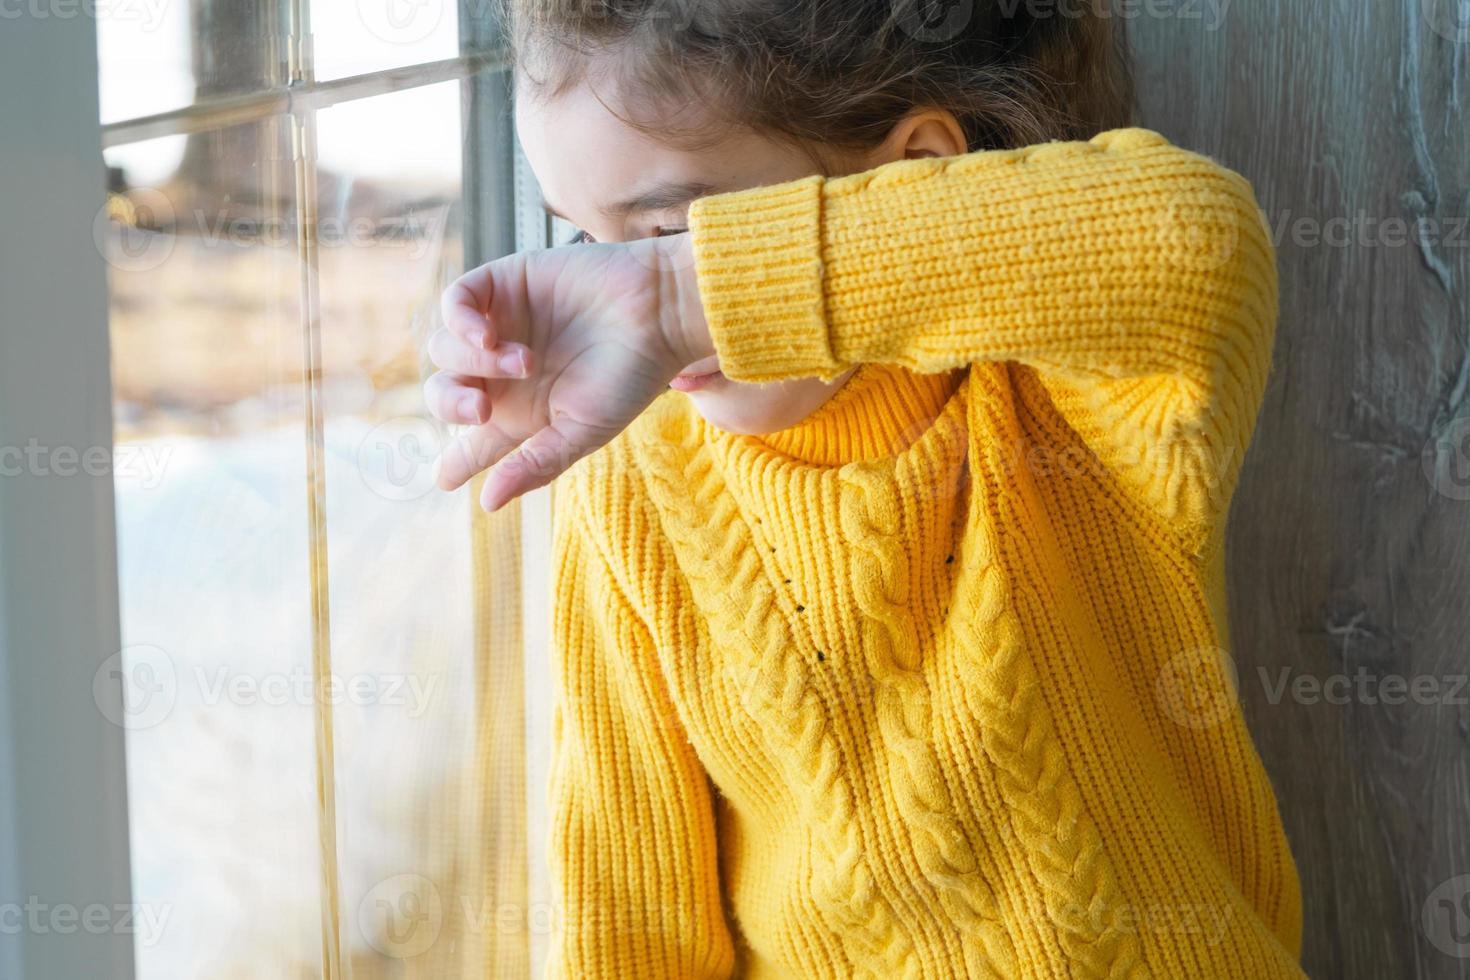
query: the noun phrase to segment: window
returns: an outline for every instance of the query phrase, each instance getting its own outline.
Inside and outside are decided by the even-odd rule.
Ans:
[[[109,272],[122,649],[98,680],[122,685],[134,902],[152,917],[134,936],[139,977],[353,977],[529,975],[547,927],[535,816],[548,721],[522,692],[544,684],[544,589],[521,585],[543,577],[550,508],[543,493],[487,519],[468,495],[435,491],[429,463],[445,434],[421,407],[422,350],[442,287],[463,268],[523,245],[544,245],[548,232],[510,134],[507,87],[486,5],[389,1],[308,5],[306,0],[192,0],[186,5],[126,5],[133,16],[98,17],[100,89],[109,204],[93,230]]]

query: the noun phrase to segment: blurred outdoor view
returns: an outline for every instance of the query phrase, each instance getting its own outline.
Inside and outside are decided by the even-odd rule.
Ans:
[[[117,450],[117,511],[123,622],[127,742],[134,899],[149,915],[136,936],[140,978],[318,977],[331,917],[340,920],[343,977],[459,975],[467,943],[455,938],[475,912],[462,860],[477,804],[465,775],[474,764],[472,580],[468,497],[434,491],[429,464],[441,436],[420,404],[421,350],[442,285],[461,268],[461,82],[449,80],[334,105],[315,114],[316,276],[304,266],[297,235],[303,203],[293,160],[293,119],[286,115],[117,145],[107,151],[109,202],[93,231],[108,264]],[[117,123],[263,87],[275,49],[264,20],[279,13],[276,0],[121,5],[98,21],[103,123]],[[317,78],[354,76],[458,55],[454,5],[426,3],[409,25],[363,2],[311,5]],[[308,399],[314,389],[324,416],[325,604],[312,604]],[[318,791],[317,702],[331,705],[335,784]],[[324,894],[322,808],[331,803],[338,861],[335,911]],[[313,631],[327,629],[333,681],[324,691],[313,674]],[[308,375],[312,290],[319,306],[320,376]],[[402,927],[433,917],[432,929]]]

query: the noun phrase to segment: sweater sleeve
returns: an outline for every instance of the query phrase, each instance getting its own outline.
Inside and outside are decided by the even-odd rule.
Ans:
[[[551,860],[558,922],[547,975],[552,978],[626,977],[696,979],[729,977],[733,970],[733,947],[721,906],[713,809],[708,782],[664,687],[651,637],[580,522],[557,516],[553,557],[557,584],[553,626],[559,680],[553,725]]]
[[[1090,140],[895,162],[864,173],[836,178],[815,177],[698,199],[690,209],[690,226],[700,293],[722,370],[733,380],[766,381],[805,376],[830,379],[855,362],[886,362],[930,374],[978,362],[1014,362],[1037,372],[1065,415],[1106,463],[1117,467],[1152,509],[1164,511],[1199,539],[1224,508],[1262,397],[1275,326],[1277,283],[1273,249],[1251,189],[1242,177],[1147,130],[1126,128]]]

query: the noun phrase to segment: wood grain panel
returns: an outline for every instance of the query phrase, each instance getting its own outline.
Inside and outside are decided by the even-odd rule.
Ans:
[[[1452,0],[1166,0],[1119,3],[1111,7],[1127,13],[1139,68],[1141,123],[1244,173],[1253,182],[1279,251],[1283,300],[1273,376],[1232,514],[1229,564],[1234,651],[1249,719],[1277,788],[1304,883],[1306,968],[1312,977],[1340,980],[1470,977],[1470,693],[1463,680],[1470,667],[1470,274],[1470,4]]]

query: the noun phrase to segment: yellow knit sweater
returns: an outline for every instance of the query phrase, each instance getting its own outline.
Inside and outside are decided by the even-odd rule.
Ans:
[[[700,289],[725,374],[746,382],[857,371],[829,402],[797,427],[761,438],[723,433],[702,421],[685,394],[669,391],[611,444],[571,469],[557,489],[555,632],[559,673],[551,841],[558,910],[551,975],[576,978],[1299,978],[1300,888],[1271,789],[1231,692],[1222,575],[1223,523],[1268,372],[1277,298],[1273,253],[1247,182],[1146,130],[1120,130],[1080,143],[898,162],[855,176],[809,179],[698,200],[689,216]]]

